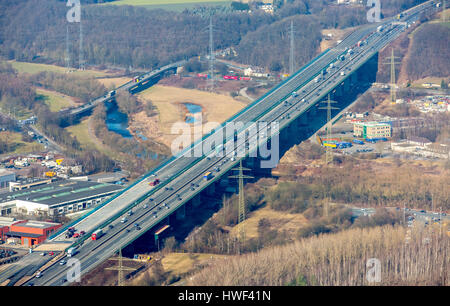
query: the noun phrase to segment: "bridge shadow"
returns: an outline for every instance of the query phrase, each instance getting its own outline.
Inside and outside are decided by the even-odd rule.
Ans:
[[[160,250],[164,244],[164,239],[174,236],[178,242],[183,242],[190,233],[197,227],[202,225],[220,209],[225,189],[216,188],[216,190],[212,196],[205,190],[201,192],[201,200],[200,207],[196,209],[186,209],[186,217],[180,220],[175,219],[176,213],[172,214],[169,218],[161,222],[156,226],[148,231],[132,243],[126,247],[123,251],[124,256],[132,257],[132,254],[154,252]],[[280,158],[291,148],[314,135],[315,133],[326,125],[327,121],[327,111],[323,108],[327,103],[320,103],[328,99],[328,92],[325,92],[323,99],[309,108],[309,110],[293,120],[289,126],[280,131],[279,142],[279,154]],[[367,91],[376,80],[378,64],[378,52],[356,71],[349,75],[346,80],[329,92],[332,100],[337,101],[332,106],[339,109],[332,109],[332,118],[336,120],[336,115],[356,101],[359,96]],[[254,182],[263,177],[272,177],[272,168],[260,168],[261,162],[265,160],[260,158],[248,158],[244,160],[244,166],[252,169],[251,175],[255,178],[246,181],[246,183]],[[167,223],[171,226],[155,239],[155,232]],[[226,177],[236,173],[227,173],[222,177]]]

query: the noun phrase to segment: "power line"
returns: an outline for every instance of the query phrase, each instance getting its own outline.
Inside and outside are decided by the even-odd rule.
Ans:
[[[122,253],[122,249],[120,249],[119,252],[118,262],[118,266],[111,267],[107,268],[105,268],[105,270],[109,270],[118,271],[118,286],[124,286],[124,271],[134,271],[137,269],[123,266],[123,260]]]
[[[331,100],[331,97],[329,93],[328,95],[328,99],[327,101],[323,101],[320,103],[327,103],[327,107],[320,107],[317,109],[326,109],[327,111],[327,125],[326,129],[327,131],[327,139],[331,139],[332,129],[332,124],[331,120],[332,110],[336,110],[340,109],[336,107],[333,107],[330,105],[338,102]],[[333,161],[333,155],[332,150],[330,146],[326,146],[326,162],[327,164]]]
[[[69,26],[67,23],[66,28],[66,67],[68,73],[70,70],[70,56],[69,39]]]
[[[239,168],[235,168],[231,170],[236,171],[238,171],[238,175],[230,176],[230,178],[234,178],[238,179],[239,185],[239,191],[238,224],[241,244],[243,247],[245,240],[245,230],[243,222],[245,221],[245,205],[244,188],[244,184],[243,180],[246,179],[250,179],[254,177],[246,175],[245,174],[244,176],[243,171],[251,171],[251,169],[245,168],[242,165],[242,159],[240,162]]]
[[[213,91],[214,89],[214,62],[215,56],[214,58],[213,33],[213,29],[212,16],[210,17],[209,32],[209,47],[210,51],[209,60],[210,82],[210,90]]]
[[[391,56],[386,59],[389,60],[383,64],[388,65],[390,65],[390,82],[391,82],[390,86],[391,98],[391,102],[395,103],[396,101],[396,76],[395,65],[401,64],[401,62],[396,62],[395,60],[399,58],[399,57],[394,56],[394,49],[392,48]]]
[[[80,35],[79,58],[79,68],[80,70],[84,70],[85,69],[84,65],[83,50],[83,38],[82,23],[80,19]]]
[[[294,41],[294,32],[293,20],[291,20],[290,31],[290,58],[289,60],[290,70],[289,72],[291,76],[293,75],[295,67],[294,58],[294,50],[295,46]]]

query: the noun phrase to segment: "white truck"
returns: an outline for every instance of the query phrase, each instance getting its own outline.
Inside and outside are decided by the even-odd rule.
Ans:
[[[78,249],[76,247],[72,247],[68,249],[67,252],[67,256],[70,257],[71,257],[78,253]]]

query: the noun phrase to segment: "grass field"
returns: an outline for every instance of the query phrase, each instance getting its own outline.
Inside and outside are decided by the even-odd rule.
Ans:
[[[7,142],[10,146],[10,154],[21,154],[25,153],[36,152],[44,150],[44,146],[43,145],[36,142],[32,142],[30,143],[22,141],[22,136],[20,133],[12,132],[8,132],[4,131],[6,132],[0,132],[0,139]]]
[[[104,78],[96,79],[101,83],[107,88],[115,88],[128,82],[132,80],[132,78],[122,77],[119,77],[115,78]]]
[[[233,1],[229,0],[121,0],[112,2],[104,3],[100,5],[122,5],[141,6],[150,9],[163,9],[177,11],[183,11],[181,10],[192,8],[199,5],[205,5],[209,6],[220,5],[228,5]]]
[[[71,101],[71,98],[60,93],[55,92],[43,89],[36,89],[36,93],[41,96],[44,101],[49,107],[51,112],[57,112],[62,109],[70,106],[73,105],[73,101]]]
[[[118,1],[103,3],[103,5],[109,4],[120,5],[147,6],[156,5],[163,5],[184,4],[190,4],[194,3],[198,4],[209,3],[230,3],[233,1],[229,0],[230,1],[224,0],[120,0]]]
[[[53,65],[33,63],[23,62],[12,61],[8,61],[19,73],[23,73],[34,74],[45,71],[55,72],[60,73],[66,73],[66,68],[64,67]],[[98,71],[92,70],[86,70],[80,71],[76,70],[70,73],[74,74],[72,75],[91,77],[103,77],[107,75],[106,73]]]
[[[243,223],[245,227],[245,232],[246,238],[258,238],[258,225],[259,221],[263,218],[268,219],[271,225],[271,229],[275,229],[280,232],[284,230],[290,235],[295,236],[299,228],[300,228],[308,224],[308,220],[301,214],[293,214],[280,211],[276,211],[266,206],[251,213],[249,217]],[[234,226],[231,230],[231,235],[238,236],[239,232],[239,226]]]
[[[187,111],[182,104],[189,103],[200,105],[202,108],[203,124],[209,122],[222,123],[247,105],[246,104],[236,100],[229,96],[201,91],[197,90],[158,85],[156,85],[136,95],[142,100],[150,100],[157,109],[159,114],[158,118],[153,121],[145,116],[136,116],[133,124],[139,125],[142,131],[147,134],[147,137],[156,138],[160,142],[170,146],[171,140],[178,135],[171,135],[171,129],[175,122],[184,122]]]
[[[71,135],[77,138],[80,143],[82,148],[86,150],[96,150],[108,156],[113,159],[118,159],[119,155],[115,152],[111,150],[107,147],[100,143],[97,143],[96,140],[91,137],[89,133],[89,118],[88,118],[75,125],[70,126],[65,128]]]
[[[214,260],[219,260],[224,259],[228,257],[227,255],[223,255],[203,253],[170,253],[163,256],[162,261],[161,261],[165,271],[173,276],[183,276],[195,270],[197,265],[206,264]],[[148,270],[138,275],[138,276],[129,283],[132,285],[137,285],[142,284],[143,279],[146,273],[152,273]]]

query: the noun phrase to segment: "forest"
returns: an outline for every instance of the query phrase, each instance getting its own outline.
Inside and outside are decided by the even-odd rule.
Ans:
[[[297,241],[284,246],[270,247],[257,252],[216,261],[199,272],[189,276],[189,284],[200,286],[333,286],[402,285],[426,285],[449,286],[448,270],[450,246],[449,237],[442,232],[433,228],[409,231],[406,227],[388,226],[362,229],[356,228],[330,235],[322,235]],[[368,269],[366,263],[369,258],[377,258],[381,265],[381,278],[379,283],[369,283],[366,277]]]
[[[214,48],[219,50],[233,45],[239,49],[239,58],[250,65],[260,65],[266,68],[275,67],[286,70],[289,52],[284,52],[289,44],[287,38],[288,28],[286,18],[295,15],[296,27],[296,64],[300,65],[317,53],[317,47],[321,39],[319,33],[322,28],[342,28],[359,25],[366,22],[364,8],[356,7],[332,6],[330,0],[298,0],[285,2],[273,16],[256,9],[251,15],[237,11],[213,11],[209,14],[199,14],[197,8],[178,13],[161,10],[150,10],[128,6],[109,6],[83,5],[82,12],[84,61],[89,65],[106,65],[149,69],[174,61],[208,53],[208,16],[212,15],[215,33],[214,38]],[[67,24],[65,17],[67,8],[64,1],[50,0],[27,1],[23,0],[6,0],[0,2],[0,55],[8,59],[52,63],[64,66],[66,62],[66,48],[69,47],[69,61],[71,67],[78,67],[80,28],[78,23]],[[421,2],[417,0],[405,0],[397,1],[389,0],[382,6],[389,14]],[[251,55],[257,50],[256,56]]]
[[[415,80],[430,76],[449,78],[450,72],[450,49],[449,45],[450,27],[446,24],[432,24],[428,23],[420,27],[414,35],[409,58],[407,62],[406,69],[407,73],[411,80]]]

